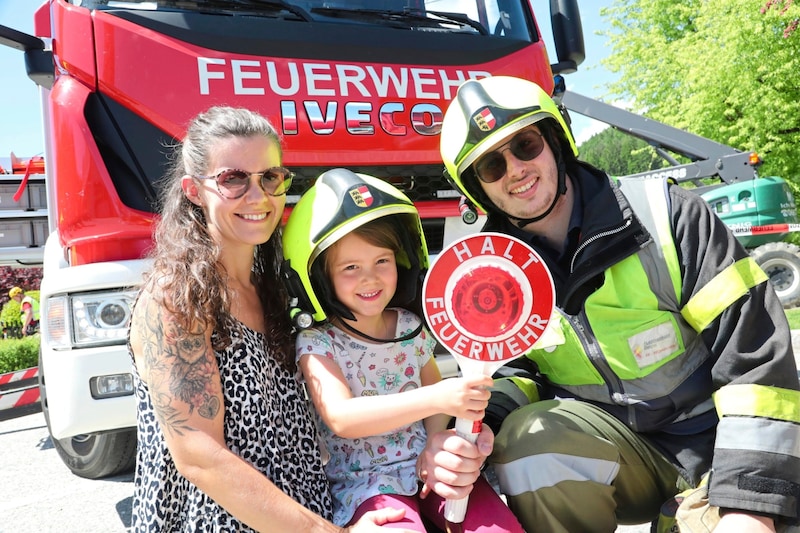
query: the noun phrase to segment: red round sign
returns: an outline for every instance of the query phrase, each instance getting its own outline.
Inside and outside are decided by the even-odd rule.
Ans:
[[[486,362],[502,362],[526,353],[541,336],[550,320],[553,309],[555,294],[552,278],[541,257],[523,241],[507,235],[496,233],[481,233],[459,239],[441,252],[427,274],[423,287],[423,310],[430,329],[439,342],[455,355]]]

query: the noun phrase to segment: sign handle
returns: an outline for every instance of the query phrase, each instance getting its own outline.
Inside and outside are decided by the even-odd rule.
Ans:
[[[467,511],[469,496],[459,499],[447,499],[445,503],[444,517],[447,522],[456,523],[463,523]],[[474,444],[481,431],[482,425],[482,420],[474,421],[466,419],[456,418],[455,428],[458,435]]]
[[[426,275],[423,289],[424,315],[433,335],[453,355],[464,376],[483,375],[492,376],[499,367],[529,351],[547,328],[552,316],[555,293],[552,277],[540,256],[524,242],[513,237],[497,233],[482,233],[457,240],[441,252]],[[458,500],[446,499],[444,513],[448,533],[459,531],[465,519],[468,501],[466,497]],[[482,429],[482,420],[474,421],[456,418],[456,433],[474,444]]]

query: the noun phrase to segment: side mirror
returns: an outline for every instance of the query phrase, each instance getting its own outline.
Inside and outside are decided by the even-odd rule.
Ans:
[[[52,50],[45,50],[45,42],[37,37],[18,31],[6,26],[0,25],[0,44],[11,47],[24,52],[26,70],[29,78],[37,84],[47,89],[51,89],[55,80]]]
[[[567,74],[575,71],[585,58],[585,47],[581,20],[577,0],[550,0],[550,8],[552,29],[558,63],[551,65],[551,69],[554,74]]]

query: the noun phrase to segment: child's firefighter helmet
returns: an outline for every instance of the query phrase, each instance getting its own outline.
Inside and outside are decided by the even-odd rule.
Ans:
[[[356,228],[385,216],[394,224],[402,247],[396,258],[398,274],[397,289],[389,306],[403,307],[419,313],[422,281],[429,265],[427,248],[419,215],[412,202],[399,190],[381,179],[339,168],[325,172],[319,176],[313,186],[306,191],[291,212],[283,232],[284,263],[281,271],[291,298],[292,315],[298,327],[308,327],[313,324],[311,317],[317,321],[338,317],[354,320],[354,316],[336,297],[330,282],[325,275],[323,261],[318,260],[321,253]]]

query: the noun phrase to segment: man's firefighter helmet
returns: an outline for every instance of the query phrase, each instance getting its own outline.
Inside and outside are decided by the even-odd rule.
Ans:
[[[420,305],[419,298],[423,279],[429,265],[427,248],[418,211],[408,197],[395,187],[380,179],[338,168],[323,173],[303,195],[291,212],[283,232],[284,263],[281,271],[291,298],[292,316],[299,327],[308,327],[314,323],[309,318],[319,321],[336,316],[353,320],[355,316],[335,297],[335,292],[325,274],[320,254],[353,230],[374,220],[385,217],[394,225],[402,248],[396,256],[398,274],[397,289],[389,305],[404,307],[416,312]]]
[[[476,196],[480,187],[471,167],[482,156],[499,143],[531,124],[550,119],[557,130],[556,134],[568,142],[573,154],[577,157],[578,152],[570,129],[557,105],[541,87],[530,81],[508,76],[496,76],[475,80],[468,80],[460,86],[443,119],[440,141],[441,156],[451,180],[461,193],[466,195],[471,202],[485,211],[484,207]]]

